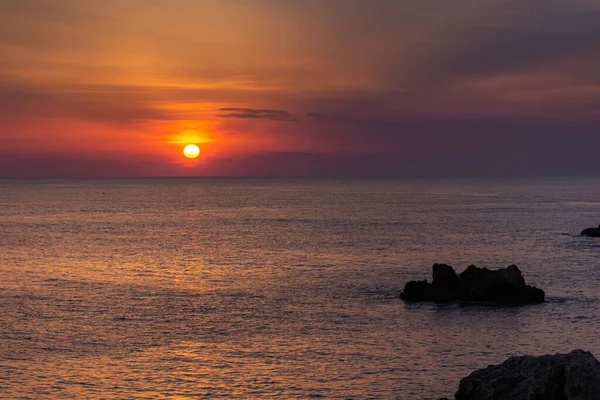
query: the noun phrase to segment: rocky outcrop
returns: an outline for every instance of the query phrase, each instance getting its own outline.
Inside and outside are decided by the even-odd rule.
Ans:
[[[460,284],[459,277],[451,266],[444,264],[433,264],[433,282],[428,284],[427,280],[408,282],[405,286],[404,290],[400,295],[401,298],[408,301],[423,301],[450,302],[458,300],[460,296]]]
[[[531,356],[511,357],[502,364],[491,366],[474,372],[461,380],[458,392],[454,395],[456,400],[596,400],[600,399],[600,363],[591,353],[581,350],[575,350],[568,354],[545,355],[537,357]]]
[[[596,228],[589,228],[585,229],[581,232],[581,236],[582,235],[590,237],[600,237],[600,225]]]
[[[451,266],[444,264],[433,264],[433,280],[431,284],[425,280],[408,282],[400,296],[402,300],[409,301],[452,302],[456,301],[467,302],[482,302],[498,304],[524,304],[539,303],[544,301],[545,294],[543,290],[526,284],[520,270],[516,265],[512,265],[507,268],[492,271],[486,268],[479,268],[473,265],[470,266],[458,276]]]

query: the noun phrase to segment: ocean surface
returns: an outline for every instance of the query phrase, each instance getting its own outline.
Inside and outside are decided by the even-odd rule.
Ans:
[[[460,379],[475,369],[503,361],[511,355],[556,353],[582,348],[600,356],[600,239],[580,237],[581,229],[600,224],[600,180],[480,180],[124,179],[120,180],[86,180],[0,181],[0,399],[165,399],[232,398],[422,399],[454,395]],[[444,261],[461,271],[471,264],[495,269],[517,263],[528,282],[546,290],[546,304],[510,308],[402,303],[397,297],[407,280],[431,278],[431,264]]]

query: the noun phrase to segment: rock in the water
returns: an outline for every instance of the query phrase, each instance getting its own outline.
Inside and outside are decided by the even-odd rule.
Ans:
[[[486,268],[479,268],[472,265],[460,274],[461,292],[461,299],[465,301],[490,302],[504,304],[523,304],[543,302],[545,294],[541,289],[526,285],[521,273],[517,266],[512,265],[505,269],[501,269],[493,271]]]
[[[433,284],[442,287],[458,290],[459,288],[459,280],[458,276],[455,271],[451,266],[444,264],[434,264],[432,268],[433,270]]]
[[[411,281],[406,284],[404,290],[401,295],[401,297],[404,296],[407,300],[412,301],[429,301],[431,295],[430,284],[425,280],[420,281]]]
[[[458,300],[460,296],[460,288],[459,277],[451,266],[444,264],[433,264],[433,281],[431,285],[431,294],[433,301],[442,302],[450,302]]]
[[[600,237],[600,225],[596,228],[590,228],[584,229],[581,233],[581,235],[592,237]]]
[[[466,302],[486,302],[498,304],[526,304],[543,302],[545,295],[544,291],[535,287],[527,285],[518,267],[513,264],[507,268],[493,271],[486,268],[479,268],[473,265],[469,267],[458,276],[452,267],[444,264],[433,264],[433,281],[430,285],[426,280],[408,282],[400,296],[405,301],[422,301],[445,302],[461,301]]]
[[[491,366],[474,372],[461,380],[458,392],[454,395],[456,400],[593,400],[600,399],[600,363],[591,353],[580,350],[575,350],[568,354],[545,355],[537,357],[531,356],[511,357],[502,364]]]

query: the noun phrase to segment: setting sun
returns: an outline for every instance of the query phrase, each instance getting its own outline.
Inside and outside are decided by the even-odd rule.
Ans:
[[[191,144],[186,146],[183,150],[183,152],[184,156],[190,159],[193,159],[198,157],[200,153],[200,151],[199,147],[193,144]]]

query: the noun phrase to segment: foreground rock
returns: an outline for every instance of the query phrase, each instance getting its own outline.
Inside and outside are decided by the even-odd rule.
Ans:
[[[547,355],[536,357],[531,356],[511,357],[502,364],[488,367],[474,372],[461,380],[458,392],[454,395],[456,400],[596,400],[600,399],[600,363],[591,353],[580,350],[575,350],[568,354]]]
[[[512,265],[507,268],[492,271],[486,268],[481,268],[471,265],[458,276],[451,266],[443,264],[433,264],[433,280],[431,284],[425,280],[408,282],[400,296],[402,300],[409,301],[452,302],[456,301],[467,302],[482,302],[507,305],[514,304],[526,304],[539,303],[544,301],[545,294],[543,290],[526,284],[520,270],[516,265]]]
[[[584,229],[581,233],[581,235],[592,237],[600,237],[600,225],[596,228],[590,228]]]

